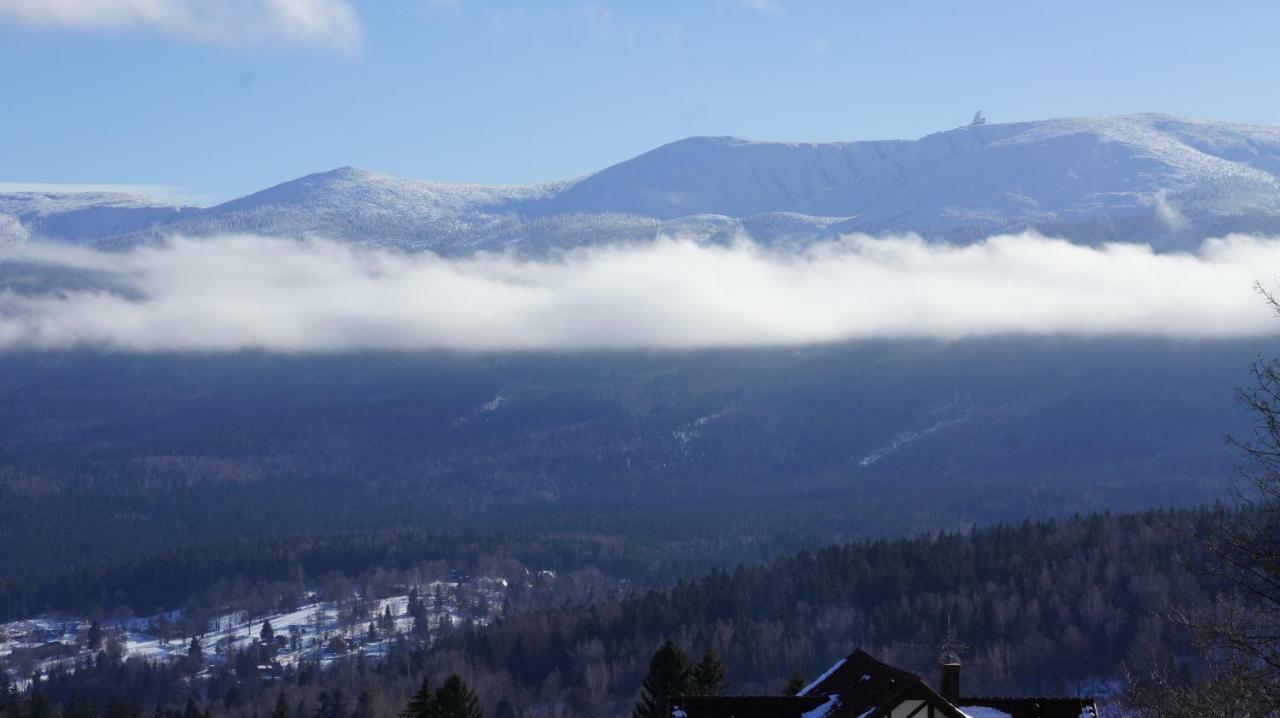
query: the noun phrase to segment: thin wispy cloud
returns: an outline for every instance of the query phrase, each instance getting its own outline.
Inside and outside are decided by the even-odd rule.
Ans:
[[[348,0],[0,0],[0,19],[37,27],[116,31],[149,31],[200,42],[223,44],[274,41],[325,46],[351,53],[359,48],[363,34],[356,12]]]
[[[0,348],[232,351],[247,348],[289,352],[322,352],[373,349],[545,350],[720,347],[804,344],[874,338],[957,338],[1005,334],[1144,335],[1193,338],[1257,337],[1280,329],[1252,288],[1265,268],[1280,266],[1280,240],[1235,236],[1206,242],[1196,254],[1159,254],[1142,245],[1081,246],[1033,235],[995,237],[967,246],[929,244],[915,237],[876,239],[860,236],[799,253],[776,253],[745,242],[732,246],[707,246],[669,238],[642,245],[584,249],[554,259],[534,260],[499,254],[450,259],[428,254],[365,249],[328,241],[296,241],[247,236],[172,241],[116,254],[54,244],[28,244],[0,266]],[[36,270],[46,278],[38,290],[13,279]]]
[[[1186,230],[1190,225],[1190,221],[1168,197],[1167,191],[1161,189],[1151,200],[1156,216],[1163,225],[1171,231],[1178,232]]]

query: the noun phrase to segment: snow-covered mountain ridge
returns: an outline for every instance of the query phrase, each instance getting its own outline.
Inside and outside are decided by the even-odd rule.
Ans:
[[[351,241],[459,254],[484,249],[550,250],[603,242],[643,240],[664,233],[720,242],[743,233],[769,245],[801,245],[849,232],[891,233],[914,232],[937,239],[966,240],[997,232],[1035,229],[1082,242],[1145,241],[1170,250],[1190,246],[1205,237],[1235,231],[1280,233],[1280,127],[1244,125],[1159,115],[1129,115],[966,126],[910,140],[809,143],[760,142],[724,137],[688,137],[578,179],[530,185],[477,185],[404,179],[350,167],[309,175],[211,208],[179,208],[133,197],[105,195],[54,198],[34,193],[0,195],[0,238],[12,241],[39,236],[122,247],[178,234],[195,236],[240,232],[288,236],[319,235]]]
[[[42,191],[0,192],[0,245],[33,237],[73,241],[91,241],[108,236],[135,232],[174,221],[187,209],[137,194],[99,191]]]

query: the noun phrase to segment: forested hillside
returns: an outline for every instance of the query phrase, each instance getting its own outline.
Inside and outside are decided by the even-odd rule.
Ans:
[[[173,606],[199,587],[191,576],[264,575],[257,565],[278,554],[315,556],[301,561],[308,572],[347,569],[357,557],[318,558],[388,532],[416,530],[414,557],[441,558],[451,542],[502,532],[524,547],[558,534],[651,547],[679,561],[664,579],[830,543],[1098,511],[1197,506],[1221,497],[1233,457],[1221,436],[1248,427],[1232,388],[1246,382],[1253,343],[1124,339],[1005,338],[956,342],[876,342],[800,349],[523,355],[413,354],[311,356],[257,355],[8,354],[0,358],[0,613],[128,604],[140,612]],[[654,578],[656,562],[625,577]],[[166,589],[147,575],[166,575]]]
[[[937,646],[949,616],[960,637],[974,644],[966,655],[965,679],[968,690],[1013,693],[1113,691],[1121,667],[1183,653],[1182,638],[1163,617],[1171,607],[1201,605],[1220,588],[1198,570],[1195,536],[1215,518],[1209,513],[1163,513],[1117,516],[1099,515],[905,539],[861,542],[802,552],[771,564],[716,571],[668,590],[510,614],[486,629],[464,630],[445,636],[429,649],[405,636],[382,663],[355,658],[323,671],[305,665],[274,680],[240,668],[234,655],[208,678],[187,683],[182,665],[161,667],[104,653],[84,671],[50,677],[39,693],[74,708],[77,718],[93,718],[113,697],[142,706],[181,708],[191,698],[217,715],[267,715],[283,700],[291,715],[312,714],[324,694],[321,716],[347,718],[347,708],[335,713],[335,690],[352,703],[359,696],[368,716],[393,716],[401,710],[425,673],[436,684],[455,671],[478,693],[487,715],[621,715],[628,712],[651,653],[669,637],[696,654],[710,648],[727,663],[732,692],[777,694],[797,670],[811,677],[856,646],[931,678]],[[27,717],[29,702],[16,701],[8,715]]]
[[[771,565],[716,572],[672,589],[599,606],[512,616],[486,632],[463,638],[431,659],[441,666],[468,664],[478,685],[508,677],[528,689],[553,684],[575,686],[586,705],[630,700],[649,656],[665,637],[676,638],[696,655],[709,646],[726,661],[735,693],[779,693],[794,670],[812,677],[856,646],[932,678],[939,644],[949,615],[959,635],[974,644],[966,659],[966,684],[973,692],[1072,693],[1113,681],[1122,663],[1140,664],[1179,651],[1179,637],[1162,615],[1175,605],[1200,605],[1217,587],[1187,566],[1196,563],[1194,534],[1205,526],[1205,514],[1149,514],[1138,516],[1096,516],[908,540],[859,543],[804,552]],[[534,690],[529,699],[550,699]]]

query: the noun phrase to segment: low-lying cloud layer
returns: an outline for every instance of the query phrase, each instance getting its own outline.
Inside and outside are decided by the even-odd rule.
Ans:
[[[62,245],[31,244],[18,248],[0,268],[0,348],[231,351],[250,347],[291,353],[370,349],[515,349],[684,348],[804,344],[870,338],[955,338],[1003,334],[1143,335],[1194,338],[1225,338],[1273,334],[1280,326],[1252,287],[1280,267],[1280,240],[1237,236],[1206,241],[1196,254],[1159,254],[1142,245],[1113,245],[1094,249],[1032,235],[998,236],[970,246],[933,245],[912,237],[880,239],[854,237],[799,253],[775,253],[745,242],[728,248],[663,238],[646,245],[586,249],[542,261],[495,254],[455,259],[370,249],[317,240],[298,241],[246,236],[172,240],[166,245],[113,254]]]

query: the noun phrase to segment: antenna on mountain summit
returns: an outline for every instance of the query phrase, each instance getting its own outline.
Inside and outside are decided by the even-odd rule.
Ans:
[[[975,114],[969,126],[976,126],[986,124],[987,120],[983,115],[981,109],[975,113]]]

